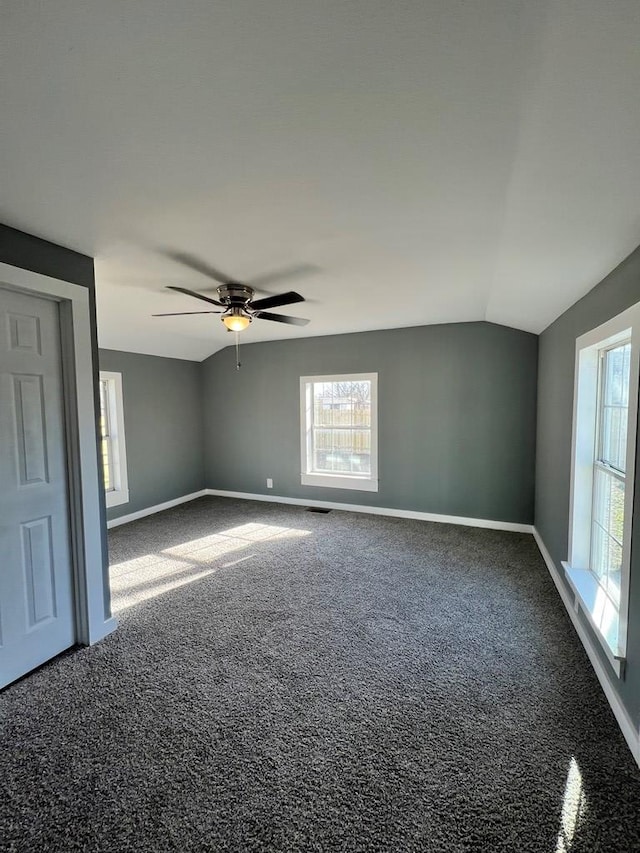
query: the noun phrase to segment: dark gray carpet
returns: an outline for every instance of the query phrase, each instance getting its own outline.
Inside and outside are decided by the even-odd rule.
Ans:
[[[120,630],[96,647],[68,652],[0,695],[0,846],[11,851],[447,851],[530,851],[534,853],[621,853],[640,850],[640,777],[530,536],[346,513],[312,514],[300,508],[209,498],[113,530],[109,535]]]

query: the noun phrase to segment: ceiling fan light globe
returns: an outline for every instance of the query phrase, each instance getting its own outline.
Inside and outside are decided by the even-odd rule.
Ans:
[[[251,318],[237,309],[236,309],[231,313],[227,314],[222,317],[222,321],[228,330],[238,332],[245,330],[251,324]]]

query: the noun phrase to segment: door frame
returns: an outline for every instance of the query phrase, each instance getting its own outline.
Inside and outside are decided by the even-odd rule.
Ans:
[[[0,262],[0,286],[32,296],[52,299],[59,303],[62,367],[63,413],[66,441],[71,555],[74,589],[75,639],[78,644],[91,645],[116,629],[118,621],[111,615],[108,576],[103,556],[103,541],[106,529],[104,510],[104,498],[99,471],[94,388],[94,354],[92,346],[90,289],[86,287],[57,279]]]

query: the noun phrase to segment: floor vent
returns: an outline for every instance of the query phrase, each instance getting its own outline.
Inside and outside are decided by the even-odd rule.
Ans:
[[[331,512],[331,509],[327,508],[319,507],[307,507],[306,510],[310,512],[327,514],[327,513]]]

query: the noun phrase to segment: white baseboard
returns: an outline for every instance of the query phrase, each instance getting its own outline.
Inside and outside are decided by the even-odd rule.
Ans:
[[[204,488],[203,490],[190,494],[156,505],[107,521],[107,528],[111,528],[137,520],[142,518],[162,511],[207,495],[210,492]]]
[[[492,520],[453,516],[440,514],[374,506],[358,505],[312,499],[294,498],[256,493],[256,494],[214,489],[207,489],[203,492],[208,495],[269,502],[293,505],[306,506],[403,518],[491,529],[532,534],[533,530],[533,525]]]
[[[203,490],[131,513],[108,521],[106,527],[111,528],[134,521],[204,496],[220,496],[238,499],[280,503],[290,505],[307,506],[411,519],[515,532],[533,533],[533,525],[485,519],[481,519],[374,506],[360,505],[310,499],[293,498],[273,495],[247,493],[214,489],[203,489]]]
[[[533,535],[553,581],[562,600],[579,638],[583,645],[615,717],[636,762],[640,765],[640,733],[636,728],[617,694],[607,673],[593,641],[580,620],[576,611],[574,598],[562,580],[562,575],[555,564],[535,526]]]

